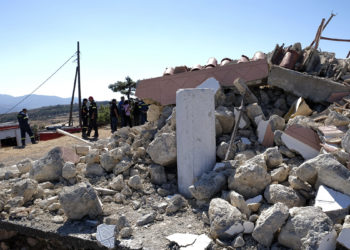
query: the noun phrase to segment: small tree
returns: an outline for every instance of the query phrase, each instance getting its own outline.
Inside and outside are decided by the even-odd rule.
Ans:
[[[117,81],[116,83],[112,84],[111,84],[107,87],[112,90],[114,92],[119,92],[127,96],[128,101],[129,100],[131,95],[134,95],[136,90],[136,82],[135,82],[128,76],[124,79],[127,81]]]

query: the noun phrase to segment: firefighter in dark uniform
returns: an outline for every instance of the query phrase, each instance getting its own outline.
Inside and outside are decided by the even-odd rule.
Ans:
[[[28,122],[28,120],[27,109],[23,109],[22,111],[18,113],[17,118],[18,120],[21,133],[21,138],[22,146],[20,146],[20,148],[24,148],[25,147],[26,133],[28,133],[33,144],[36,144],[35,138]]]
[[[88,109],[87,104],[88,100],[85,98],[84,97],[81,110],[82,124],[82,138],[86,139],[88,138],[86,134],[86,133],[88,129]]]
[[[93,130],[94,128],[94,138],[97,139],[98,137],[97,116],[98,117],[97,109],[97,105],[92,96],[90,96],[89,99],[90,104],[89,109],[89,128],[87,134],[87,136],[90,136],[92,128]]]

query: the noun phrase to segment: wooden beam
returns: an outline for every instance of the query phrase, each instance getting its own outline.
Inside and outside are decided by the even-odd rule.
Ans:
[[[333,41],[346,42],[350,42],[350,39],[344,39],[330,38],[321,36],[320,39]]]

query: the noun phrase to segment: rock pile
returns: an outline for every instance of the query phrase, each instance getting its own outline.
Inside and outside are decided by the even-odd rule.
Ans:
[[[349,248],[350,164],[350,97],[344,97],[330,105],[310,101],[276,87],[261,84],[250,87],[251,93],[245,105],[239,125],[237,119],[239,106],[243,97],[237,83],[231,87],[223,89],[215,103],[216,145],[217,163],[212,170],[199,177],[189,189],[193,199],[186,199],[177,192],[176,166],[177,154],[176,133],[175,108],[171,106],[162,107],[152,104],[150,108],[150,122],[138,127],[118,129],[109,139],[99,140],[92,146],[76,145],[74,152],[61,148],[54,148],[44,157],[35,161],[26,158],[14,166],[0,167],[1,191],[0,209],[2,219],[9,220],[24,218],[30,220],[43,213],[50,213],[52,222],[60,224],[72,220],[81,220],[87,216],[102,228],[112,228],[111,237],[119,239],[121,244],[135,250],[129,244],[141,228],[160,223],[167,217],[173,218],[195,211],[201,223],[201,230],[193,232],[199,234],[205,233],[211,237],[212,241],[205,240],[207,248],[210,244],[212,249],[229,248],[246,248],[259,249],[263,247],[302,249],[335,249],[337,244]],[[312,52],[315,63],[313,70],[319,74],[346,81],[349,72],[338,67],[348,61],[336,61],[330,54]],[[224,161],[229,145],[231,133],[237,122],[238,131],[228,160]],[[134,217],[118,213],[117,207],[126,207],[139,213]],[[281,48],[277,46],[271,57],[272,63],[281,65],[277,55]],[[292,69],[303,66],[306,71],[312,67],[297,61]],[[289,53],[293,49],[301,54],[300,47],[296,45],[283,53]],[[193,243],[199,236],[191,236]],[[138,247],[148,243],[135,243]],[[187,232],[191,234],[191,226]],[[97,240],[102,237],[98,233]],[[104,224],[116,226],[109,227]]]

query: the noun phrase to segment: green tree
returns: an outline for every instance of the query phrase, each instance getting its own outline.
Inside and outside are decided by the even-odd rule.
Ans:
[[[112,90],[114,92],[119,92],[127,96],[128,101],[129,100],[131,95],[134,95],[136,90],[136,82],[134,82],[128,75],[125,79],[125,81],[117,81],[116,83],[112,84],[111,84],[107,87]]]
[[[97,122],[98,126],[105,125],[106,125],[110,123],[110,110],[108,105],[100,105],[98,109],[98,115]]]

